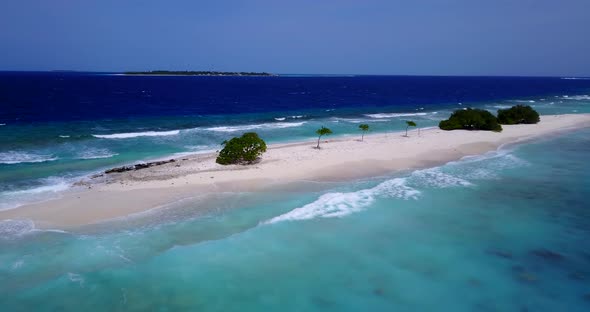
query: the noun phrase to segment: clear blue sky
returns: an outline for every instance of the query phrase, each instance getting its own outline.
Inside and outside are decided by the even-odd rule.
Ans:
[[[290,73],[458,75],[529,75],[590,76],[590,0],[357,0],[299,0],[295,1],[267,0],[164,1],[86,0],[0,0],[0,70],[52,70],[56,69],[102,71],[170,69],[175,70],[267,71],[277,73]]]

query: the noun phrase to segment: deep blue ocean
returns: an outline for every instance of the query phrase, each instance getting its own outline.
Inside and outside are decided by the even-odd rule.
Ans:
[[[590,133],[588,129],[570,132],[456,161],[442,166],[355,181],[332,183],[303,182],[295,188],[255,193],[225,193],[183,200],[149,213],[76,229],[37,230],[30,220],[0,220],[0,303],[5,311],[136,311],[155,310],[250,311],[271,310],[294,311],[391,311],[588,311],[590,307],[590,204],[586,195],[590,193]],[[412,119],[422,128],[433,127],[457,108],[478,107],[494,111],[517,104],[529,104],[543,114],[590,113],[590,79],[553,78],[353,76],[208,77],[150,77],[87,73],[20,73],[0,72],[0,209],[16,209],[24,203],[59,196],[73,181],[116,165],[218,149],[222,141],[247,131],[255,131],[270,143],[314,138],[314,130],[323,125],[332,129],[335,136],[359,135],[358,123],[369,123],[373,132],[403,130],[405,120]]]

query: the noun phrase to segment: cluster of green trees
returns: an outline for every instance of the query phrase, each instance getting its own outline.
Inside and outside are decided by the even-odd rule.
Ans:
[[[266,151],[267,147],[265,142],[254,132],[243,133],[242,137],[235,137],[222,143],[223,147],[216,159],[216,162],[223,165],[234,164],[250,164],[259,160],[261,155]],[[333,134],[332,130],[323,126],[315,131],[318,136],[316,148],[320,150],[320,141],[322,136]],[[368,124],[360,124],[359,128],[362,132],[361,141],[363,141],[365,133],[371,128]],[[408,128],[417,126],[415,122],[407,120],[406,123],[406,131],[405,136],[408,137]]]
[[[533,124],[539,122],[539,115],[534,109],[529,106],[518,105],[512,107],[509,109],[502,109],[498,110],[498,117],[495,116],[487,110],[469,108],[462,110],[457,110],[451,114],[450,118],[446,120],[442,120],[439,124],[439,128],[443,130],[453,130],[457,129],[474,130],[485,130],[498,132],[502,131],[502,124],[519,124],[523,123],[528,124]]]
[[[457,110],[451,114],[450,118],[446,120],[442,120],[439,124],[440,129],[445,130],[465,129],[466,130],[484,130],[500,132],[502,128],[495,116],[486,110],[469,108],[465,110]]]
[[[540,117],[538,113],[533,108],[529,106],[518,105],[508,109],[502,109],[498,110],[498,122],[502,124],[508,124],[506,125],[517,124],[535,124],[540,121]]]

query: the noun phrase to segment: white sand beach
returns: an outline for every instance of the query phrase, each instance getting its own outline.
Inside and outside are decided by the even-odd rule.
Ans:
[[[175,162],[140,170],[106,175],[93,180],[88,179],[59,198],[0,212],[0,219],[32,219],[39,228],[56,227],[70,227],[89,224],[148,210],[180,199],[210,192],[239,191],[258,191],[299,181],[340,181],[393,173],[402,170],[438,165],[470,155],[479,154],[496,149],[503,144],[520,142],[578,128],[590,127],[590,114],[541,116],[541,123],[533,125],[517,125],[503,126],[504,130],[500,133],[484,131],[476,131],[428,129],[412,130],[406,138],[402,132],[366,135],[362,143],[359,137],[332,138],[328,137],[322,138],[321,149],[315,149],[315,141],[270,145],[261,162],[253,165],[222,166],[215,163],[215,154],[203,154],[181,157]]]

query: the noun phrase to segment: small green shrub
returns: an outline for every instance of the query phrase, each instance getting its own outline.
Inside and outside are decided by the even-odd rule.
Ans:
[[[497,118],[487,110],[469,108],[464,110],[455,110],[448,120],[444,120],[439,123],[439,128],[443,130],[453,130],[457,129],[474,130],[485,130],[498,132],[502,131],[502,127],[498,122]]]
[[[539,114],[530,106],[517,105],[507,109],[502,109],[498,110],[498,122],[501,124],[509,124],[507,125],[516,124],[537,124],[540,120]]]
[[[266,151],[267,147],[265,142],[254,132],[248,132],[250,133],[245,133],[240,137],[235,137],[227,141],[223,142],[224,147],[220,152],[216,160],[218,164],[226,165],[233,164],[250,164],[258,160],[261,155]]]

